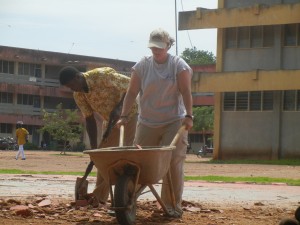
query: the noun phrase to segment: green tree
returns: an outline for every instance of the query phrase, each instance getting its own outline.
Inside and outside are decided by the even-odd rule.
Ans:
[[[196,131],[202,131],[204,136],[204,146],[205,144],[205,135],[206,131],[212,131],[214,126],[214,108],[211,106],[202,106],[200,107],[193,107],[194,122],[193,129]]]
[[[192,48],[187,48],[182,52],[181,57],[190,65],[200,65],[215,64],[216,62],[216,58],[212,52],[210,52],[202,50],[197,50],[196,46]]]
[[[82,125],[77,122],[80,120],[80,117],[77,110],[64,109],[62,108],[62,104],[61,103],[56,106],[56,110],[52,113],[47,112],[43,109],[43,116],[44,126],[38,131],[43,133],[47,131],[53,138],[55,140],[59,141],[63,141],[64,145],[63,153],[65,154],[67,143],[67,141],[73,142],[77,142],[80,141],[80,137],[83,129]]]

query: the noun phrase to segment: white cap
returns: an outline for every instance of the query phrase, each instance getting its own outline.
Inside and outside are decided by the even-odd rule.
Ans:
[[[149,40],[148,47],[150,48],[154,47],[164,49],[172,46],[175,40],[171,37],[170,37],[169,33],[161,28],[159,28],[151,32]]]

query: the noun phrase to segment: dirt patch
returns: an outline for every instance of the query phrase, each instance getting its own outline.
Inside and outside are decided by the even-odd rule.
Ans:
[[[245,177],[262,177],[283,178],[300,179],[300,166],[270,165],[260,165],[238,164],[215,164],[199,163],[208,161],[212,158],[199,158],[193,154],[188,154],[186,159],[185,168],[185,176],[200,176],[213,175],[222,176]],[[0,151],[1,158],[0,159],[0,169],[17,169],[29,171],[51,171],[84,172],[90,160],[89,155],[80,153],[69,152],[65,155],[61,155],[59,151],[25,151],[26,156],[26,160],[20,160],[22,159],[15,160],[16,151]],[[97,171],[94,167],[93,172]]]
[[[184,213],[182,219],[171,219],[163,216],[163,212],[159,207],[156,201],[138,201],[136,224],[188,224],[186,225],[213,224],[269,224],[271,225],[278,224],[281,219],[287,217],[292,218],[296,207],[294,204],[289,207],[284,206],[280,207],[263,203],[258,201],[253,204],[213,204],[209,202],[192,202],[184,201]],[[49,196],[43,196],[35,195],[30,197],[16,198],[0,198],[0,215],[1,223],[7,225],[30,224],[34,225],[57,224],[95,225],[97,224],[106,225],[117,224],[116,219],[108,214],[108,205],[100,208],[84,207],[76,207],[72,199],[68,198],[49,198]],[[17,169],[29,171],[61,171],[84,172],[89,161],[89,156],[81,153],[69,153],[60,156],[59,152],[37,151],[25,151],[27,160],[15,160],[16,151],[0,151],[0,169]],[[199,163],[210,159],[197,158],[195,155],[188,155],[185,165],[185,176],[209,175],[232,176],[252,176],[281,177],[300,179],[300,167],[290,166],[246,165],[222,165]],[[18,214],[12,207],[17,205],[22,205],[28,208],[27,214]],[[49,200],[47,204],[39,205],[43,200]]]
[[[184,212],[183,217],[179,219],[175,219],[164,217],[162,210],[158,209],[157,202],[137,202],[138,206],[136,220],[137,225],[145,224],[150,225],[173,224],[197,225],[202,224],[241,224],[272,225],[277,224],[283,217],[293,217],[293,211],[291,210],[272,207],[261,205],[254,205],[250,207],[245,207],[238,205],[230,207],[222,208],[215,205],[203,204],[188,202],[184,202]],[[75,207],[73,203],[62,199],[58,200],[51,199],[51,204],[46,206],[38,206],[41,201],[41,197],[37,198],[25,199],[18,201],[9,200],[0,202],[1,217],[1,224],[10,225],[28,224],[33,225],[58,224],[71,225],[71,224],[82,225],[109,225],[118,224],[115,217],[109,215],[106,207],[99,208],[85,207]],[[10,209],[17,204],[20,205],[28,206],[27,216],[18,215]]]

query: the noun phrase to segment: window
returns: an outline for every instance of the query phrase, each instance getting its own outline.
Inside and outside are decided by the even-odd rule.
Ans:
[[[236,111],[247,111],[248,109],[248,92],[237,92],[236,97]]]
[[[0,92],[0,103],[13,103],[13,94],[11,93],[4,92]]]
[[[300,24],[298,24],[298,27],[297,38],[298,36],[297,41],[299,47],[300,45]]]
[[[284,26],[284,46],[296,46],[297,44],[297,24],[288,24]]]
[[[229,28],[227,29],[226,30],[226,48],[236,48],[237,44],[237,29],[235,28]]]
[[[286,24],[288,25],[284,25],[284,46],[300,46],[300,24]]]
[[[274,46],[274,27],[272,26],[263,26],[263,47],[270,47]]]
[[[296,100],[297,106],[297,111],[300,111],[300,92],[298,89],[297,92]]]
[[[29,125],[23,125],[23,129],[24,128],[28,131],[29,135],[32,135],[33,131],[33,127],[35,126]]]
[[[12,132],[12,124],[4,123],[0,123],[0,133],[6,133],[11,134]]]
[[[261,104],[262,92],[258,91],[252,91],[254,92],[250,92],[250,96],[249,103],[250,111],[260,111],[261,109]]]
[[[288,90],[283,92],[283,110],[286,111],[300,111],[300,90]]]
[[[249,48],[250,46],[250,31],[249,27],[241,27],[239,28],[238,29],[238,48]]]
[[[255,26],[250,28],[252,29],[250,30],[251,34],[251,46],[252,48],[263,47],[263,31],[261,26]]]
[[[270,47],[274,46],[274,27],[272,26],[254,26],[250,27],[228,28],[225,31],[225,42],[226,48],[253,48]]]
[[[18,94],[17,99],[17,104],[26,105],[30,105],[35,107],[39,107],[40,105],[40,97],[35,95],[22,94]]]
[[[225,92],[224,95],[224,111],[234,111],[235,109],[235,92]]]
[[[10,61],[2,60],[0,60],[0,73],[14,74],[14,62]]]
[[[271,91],[264,91],[263,94],[263,111],[268,111],[273,110],[273,92]]]
[[[226,111],[268,111],[273,110],[273,92],[271,91],[254,91],[252,92],[228,92],[223,94],[223,110]],[[300,108],[300,104],[299,102],[299,106]]]
[[[39,64],[22,63],[19,63],[18,74],[23,75],[38,77],[41,77],[41,65]]]

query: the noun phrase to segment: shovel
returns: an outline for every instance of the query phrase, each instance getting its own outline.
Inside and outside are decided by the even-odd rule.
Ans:
[[[75,187],[75,201],[79,200],[83,200],[86,198],[84,198],[87,194],[88,185],[88,181],[86,179],[92,170],[94,165],[93,161],[90,161],[90,162],[87,167],[84,176],[82,177],[83,178],[77,177]],[[106,141],[110,134],[112,129],[120,118],[121,111],[122,109],[123,103],[126,93],[124,93],[121,99],[111,112],[109,118],[108,124],[102,139],[100,146]],[[122,144],[123,146],[123,141],[124,127],[122,125],[123,132],[122,130],[122,135],[120,138],[120,142],[122,136]]]

